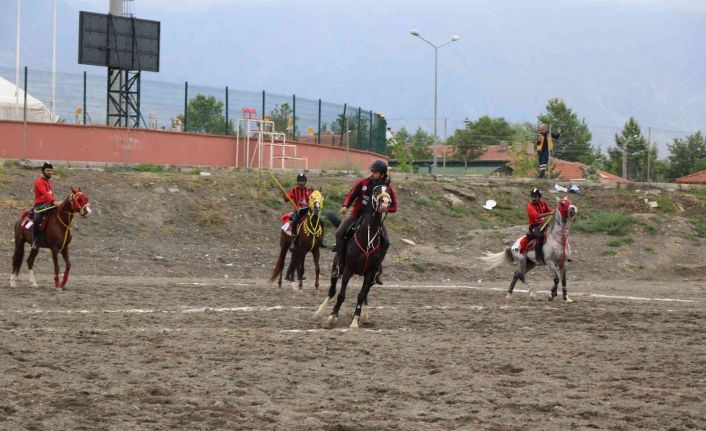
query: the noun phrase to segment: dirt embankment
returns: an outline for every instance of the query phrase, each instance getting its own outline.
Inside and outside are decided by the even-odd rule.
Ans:
[[[208,177],[195,172],[140,172],[121,170],[58,169],[55,178],[57,196],[63,198],[72,186],[81,186],[91,199],[94,217],[76,222],[76,236],[71,246],[75,273],[86,275],[101,274],[151,276],[208,276],[236,278],[267,277],[278,252],[279,216],[289,209],[266,172],[213,171]],[[396,175],[393,181],[400,199],[400,211],[388,217],[387,222],[394,241],[386,262],[386,280],[460,281],[501,280],[510,276],[507,267],[485,273],[478,259],[485,251],[498,251],[515,240],[525,229],[525,206],[530,185],[517,185],[497,179],[472,177],[448,178]],[[701,279],[706,277],[702,256],[706,249],[702,238],[706,233],[706,193],[589,188],[586,196],[577,202],[580,214],[571,238],[575,259],[570,273],[573,279]],[[30,204],[32,182],[38,172],[9,164],[0,172],[0,215],[5,233],[0,240],[0,249],[8,262],[13,249],[12,224],[19,211]],[[311,186],[324,188],[325,210],[337,210],[356,176],[337,173],[309,174]],[[51,263],[45,254],[38,261],[38,272],[48,272]],[[548,192],[554,183],[539,183],[550,203],[559,195]],[[331,254],[326,251],[321,255],[324,275],[330,266]],[[481,206],[489,198],[499,203],[491,212]],[[294,174],[282,174],[280,178],[285,185],[293,184]],[[329,225],[326,232],[327,243],[333,244],[333,228]],[[449,193],[459,199],[453,207],[448,200]],[[611,224],[624,224],[610,236]],[[644,200],[657,202],[657,208],[651,208]],[[413,240],[414,246],[400,239]]]

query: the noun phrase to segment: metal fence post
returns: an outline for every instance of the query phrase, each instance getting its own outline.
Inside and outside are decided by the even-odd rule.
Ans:
[[[262,118],[264,121],[265,117],[266,101],[266,97],[265,90],[263,90],[262,93]]]
[[[26,65],[24,68],[24,94],[23,119],[24,123],[23,134],[23,140],[24,160],[28,159],[27,150],[27,91],[28,69]]]
[[[317,135],[318,133],[317,143],[320,144],[321,142],[321,113],[322,103],[321,99],[318,99],[318,128]]]
[[[85,126],[86,122],[87,115],[86,111],[86,107],[87,103],[86,104],[87,97],[86,92],[87,94],[87,74],[85,70],[83,73],[83,123]]]
[[[229,118],[228,114],[229,106],[229,90],[227,85],[225,88],[225,124],[224,135],[228,135],[229,132],[228,127]]]
[[[358,110],[357,139],[357,143],[356,147],[361,150],[361,122],[362,118],[361,115],[362,111],[360,107],[359,106]]]
[[[370,151],[372,147],[373,131],[373,111],[371,110],[369,114],[369,134],[368,147],[368,151]]]
[[[187,130],[188,109],[188,81],[185,82],[184,99],[184,114],[183,127],[183,131],[186,132]]]
[[[292,97],[293,102],[292,123],[292,139],[296,141],[296,96],[294,93]]]

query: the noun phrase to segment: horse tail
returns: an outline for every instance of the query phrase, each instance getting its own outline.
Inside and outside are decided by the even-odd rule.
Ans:
[[[21,268],[24,257],[24,252],[25,242],[22,236],[22,221],[21,219],[16,222],[15,227],[15,250],[13,254],[12,261],[12,274],[18,274]]]
[[[283,270],[286,256],[287,252],[289,248],[289,245],[287,241],[281,240],[281,246],[280,253],[276,264],[271,276],[270,282],[273,282],[279,277]]]
[[[342,221],[340,217],[337,216],[334,212],[330,211],[328,211],[325,216],[328,221],[337,228],[339,227]]]
[[[485,262],[486,270],[490,270],[496,268],[505,263],[509,264],[514,263],[515,260],[509,247],[505,247],[503,251],[496,253],[485,252],[487,254],[479,259]]]

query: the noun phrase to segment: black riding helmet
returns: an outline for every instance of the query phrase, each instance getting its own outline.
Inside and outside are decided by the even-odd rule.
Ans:
[[[44,162],[41,168],[41,171],[44,171],[46,169],[53,169],[53,165],[52,164],[48,162]]]
[[[308,181],[307,176],[303,173],[299,173],[297,176],[296,182],[297,181],[302,181],[306,182]]]
[[[373,161],[370,167],[370,171],[377,171],[381,173],[382,175],[386,175],[388,171],[388,165],[384,160],[378,159],[374,161]]]
[[[538,188],[533,188],[530,194],[531,198],[532,197],[536,196],[541,198],[542,197],[542,193],[541,192]]]

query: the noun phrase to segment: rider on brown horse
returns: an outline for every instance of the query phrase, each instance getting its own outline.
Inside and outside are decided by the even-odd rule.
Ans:
[[[542,227],[547,217],[551,215],[553,211],[546,202],[541,199],[542,195],[541,191],[537,188],[534,188],[531,192],[531,201],[528,203],[527,210],[529,225],[528,239],[536,239],[535,250],[536,261],[538,265],[544,265],[544,256],[542,248],[544,241],[544,232],[542,231]]]
[[[342,222],[335,233],[336,241],[336,250],[339,263],[338,268],[340,274],[345,261],[345,252],[348,240],[354,229],[355,222],[359,219],[364,207],[370,205],[373,191],[376,186],[381,185],[387,186],[391,199],[391,203],[387,212],[392,213],[396,212],[397,208],[397,199],[395,191],[390,185],[390,179],[388,175],[388,164],[383,160],[376,160],[371,164],[370,171],[370,176],[356,181],[346,198],[340,212],[344,216],[349,208],[353,205],[351,215]],[[383,261],[390,244],[388,235],[384,225],[382,231],[382,238],[381,251]],[[382,269],[376,274],[375,283],[382,285],[381,275]]]
[[[33,220],[33,239],[32,249],[39,249],[41,238],[41,226],[44,216],[48,209],[54,206],[54,202],[53,185],[50,180],[53,173],[53,165],[45,161],[41,168],[42,176],[36,179],[34,185],[34,204],[30,216]]]

